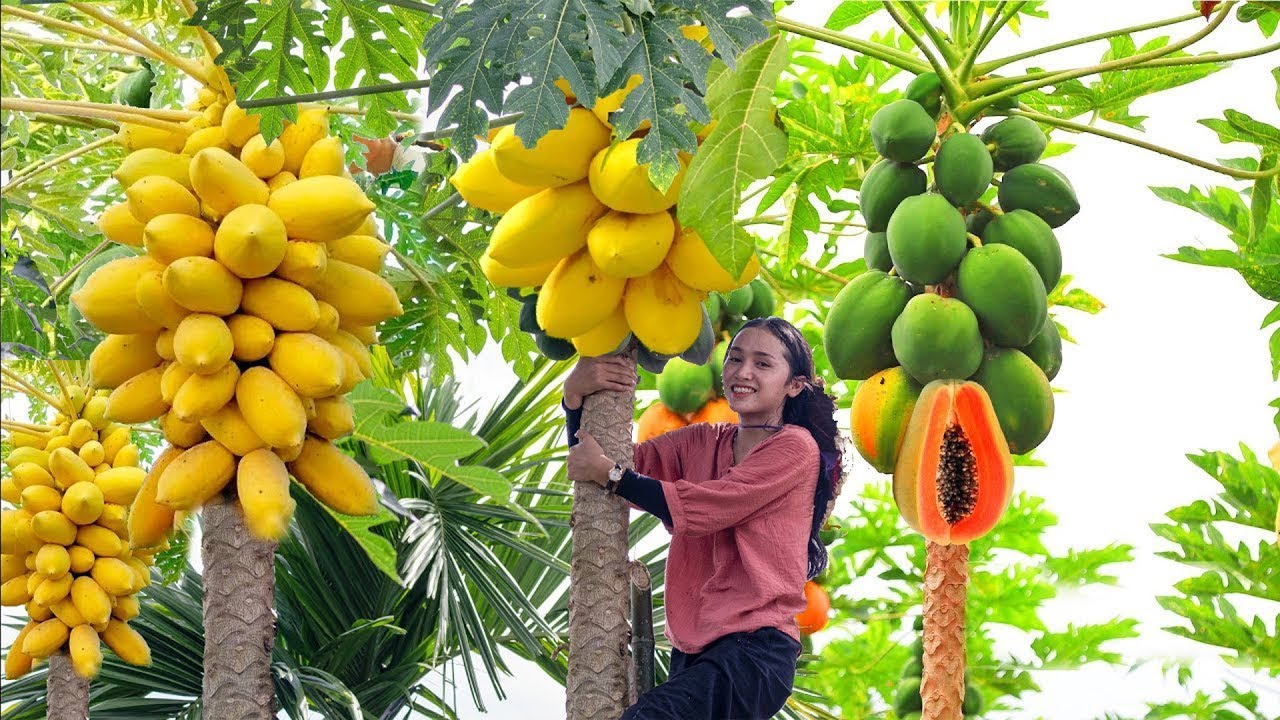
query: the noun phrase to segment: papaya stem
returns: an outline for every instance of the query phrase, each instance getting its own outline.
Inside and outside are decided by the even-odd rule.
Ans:
[[[892,1],[886,0],[885,7],[894,20],[906,35],[915,43],[938,76],[949,107],[954,109],[965,104],[961,102],[967,97],[947,65],[936,57],[922,37]],[[922,11],[917,17],[927,27],[932,27],[923,17]],[[920,11],[910,3],[905,4],[913,14]]]
[[[59,401],[44,391],[35,387],[19,376],[13,371],[8,368],[0,367],[0,373],[6,378],[19,387],[23,388],[30,396],[42,400],[54,408],[61,409]]]
[[[354,106],[334,105],[321,104],[311,104],[299,105],[300,109],[322,108],[332,114],[354,116],[367,114],[365,110]],[[421,116],[411,113],[396,111],[388,111],[388,115],[402,121],[411,122],[418,122],[422,120]]]
[[[898,276],[898,270],[895,264],[887,274],[891,277],[895,277]]]
[[[923,585],[924,648],[921,693],[923,704],[922,720],[961,720],[966,660],[965,635],[969,548],[967,544],[945,545],[926,541],[926,566]]]
[[[33,22],[44,26],[103,41],[118,48],[123,52],[146,57],[150,59],[163,62],[164,61],[145,47],[133,44],[108,33],[78,25],[7,5],[0,7],[0,14],[7,14]]]
[[[90,103],[78,103],[74,105],[58,104],[62,101],[26,99],[22,98],[0,97],[0,109],[18,112],[51,113],[114,120],[121,123],[130,123],[175,133],[190,134],[192,129],[178,123],[158,119],[149,114],[134,112],[141,109],[121,105]]]
[[[31,122],[57,125],[87,129],[106,129],[114,131],[119,130],[119,123],[97,118],[76,118],[59,114],[37,113],[31,117]]]
[[[999,32],[1026,4],[1025,0],[1016,3],[1005,13],[1006,2],[1002,0],[998,4],[990,19],[961,66],[959,76],[962,82],[967,82],[972,75],[977,58]]]
[[[151,51],[162,61],[184,72],[193,78],[206,85],[210,84],[208,77],[198,65],[190,60],[179,56],[155,42],[110,13],[83,2],[66,3],[81,13],[93,18],[112,28]]]
[[[122,48],[115,46],[81,43],[50,38],[44,38],[10,33],[0,40],[0,44],[8,45],[15,48],[19,47],[20,43],[27,42],[45,46],[114,54],[120,54],[124,52]]]
[[[923,165],[930,164],[934,162],[936,158],[936,154],[928,154],[913,164],[919,165]]]
[[[31,178],[57,165],[93,151],[118,140],[118,134],[112,134],[64,153],[52,159],[28,166],[14,173],[8,184],[0,188],[0,198],[16,187]]]
[[[110,103],[98,103],[90,101],[64,100],[40,98],[40,102],[58,107],[74,108],[107,109],[118,112],[135,114],[173,123],[180,123],[197,117],[200,113],[187,110],[176,110],[160,108],[144,108],[127,105]]]
[[[87,262],[113,244],[111,240],[105,240],[92,249],[61,277],[57,279],[51,287],[49,296],[41,304],[42,308],[50,302],[54,302],[61,293],[75,278]]]
[[[1098,128],[1061,119],[1028,110],[1017,110],[1006,113],[1012,115],[1022,115],[1037,122],[1067,130],[1096,135],[1144,149],[1209,170],[1242,180],[1255,180],[1280,175],[1280,167],[1264,171],[1248,171],[1231,168],[1204,161],[1165,147]]]
[[[795,264],[815,273],[837,282],[843,285],[848,284],[850,280],[840,275],[820,267],[804,259],[799,259]],[[757,252],[764,255],[775,258],[780,258],[779,254],[764,248],[758,248]]]
[[[29,423],[13,420],[5,419],[0,421],[5,429],[15,430],[14,429],[30,433],[48,433],[59,429],[53,426]]]
[[[415,144],[418,143],[444,139],[449,138],[456,132],[458,126],[453,126],[448,128],[432,130],[421,133],[416,136],[414,140]],[[489,121],[490,128],[500,127],[513,124],[523,117],[523,112],[518,112],[512,114],[494,118]]]
[[[53,360],[46,359],[46,364],[56,383],[59,387],[63,397],[66,400],[64,409],[69,419],[73,421],[78,419],[78,414],[74,406],[74,402],[67,384],[61,374]]]
[[[1040,56],[1047,53],[1110,38],[1142,31],[1180,23],[1200,18],[1201,14],[1197,11],[1167,19],[1124,28],[1106,31],[1092,35],[1038,48],[976,65],[974,70],[982,76],[1011,63],[1027,58]]]
[[[427,88],[431,84],[429,79],[415,80],[317,92],[236,101],[242,109],[249,109],[309,102],[319,102],[336,99]]]
[[[779,29],[860,53],[904,70],[917,74],[929,70],[929,65],[907,53],[878,43],[863,41],[841,33],[794,21],[789,19],[778,17],[775,22]]]
[[[1087,67],[1073,69],[1006,88],[995,93],[970,100],[955,111],[959,114],[972,117],[999,100],[1017,95],[1023,92],[1061,83],[1063,81],[1114,70],[1128,69],[1145,62],[1167,56],[1197,42],[1215,31],[1228,16],[1227,10],[1235,4],[1234,0],[1227,0],[1222,5],[1215,18],[1200,31],[1182,40],[1150,51]]]
[[[906,2],[901,6],[920,23],[924,32],[930,39],[941,56],[947,63],[949,67],[953,67],[960,58],[954,43],[948,35],[937,28],[933,23],[928,20],[924,10],[916,2]]]
[[[983,246],[983,243],[980,237],[972,233],[966,233],[968,241],[972,244],[974,248],[979,248]]]
[[[981,209],[986,211],[996,217],[1003,215],[1004,211],[1000,208],[983,202],[979,200],[972,203]]]

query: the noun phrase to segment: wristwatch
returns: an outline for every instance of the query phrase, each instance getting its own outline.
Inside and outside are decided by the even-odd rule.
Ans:
[[[604,488],[609,492],[616,494],[618,486],[621,480],[624,471],[622,467],[619,463],[615,463],[613,467],[608,472],[608,480]]]

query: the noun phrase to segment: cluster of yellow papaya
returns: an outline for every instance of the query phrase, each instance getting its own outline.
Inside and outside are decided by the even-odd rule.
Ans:
[[[71,298],[87,319],[109,335],[89,359],[93,385],[112,389],[105,414],[111,420],[128,424],[158,420],[169,445],[157,460],[134,510],[148,530],[134,541],[144,547],[164,542],[175,510],[194,510],[233,484],[248,528],[258,538],[279,539],[292,517],[290,473],[330,508],[349,514],[372,514],[379,508],[375,488],[360,466],[330,443],[353,430],[353,410],[345,395],[372,372],[368,346],[377,342],[375,325],[403,311],[394,288],[379,275],[390,247],[381,240],[371,213],[374,206],[347,172],[341,139],[331,135],[325,109],[305,109],[269,144],[259,132],[258,121],[226,97],[204,87],[192,108],[200,111],[185,137],[126,126],[122,134],[131,152],[113,174],[123,187],[127,201],[106,209],[98,225],[108,238],[143,252],[102,265]]]
[[[83,387],[69,384],[48,432],[11,431],[9,439],[12,449],[4,461],[9,473],[0,482],[0,496],[13,509],[5,509],[0,527],[0,605],[25,607],[29,620],[17,636],[5,660],[5,676],[12,680],[29,672],[35,662],[66,649],[76,673],[88,679],[96,676],[102,661],[102,642],[124,661],[137,665],[150,664],[150,652],[144,639],[126,623],[140,612],[136,593],[150,582],[151,553],[135,549],[129,538],[133,520],[127,512],[144,481],[145,473],[139,466],[139,450],[131,441],[129,427],[106,419],[107,392],[86,393]]]
[[[469,205],[500,215],[480,261],[483,272],[496,287],[537,288],[536,318],[539,329],[548,336],[569,340],[582,356],[612,353],[630,333],[654,353],[673,356],[687,350],[699,336],[703,315],[701,304],[709,291],[729,292],[748,283],[760,270],[755,257],[739,277],[731,277],[716,261],[697,232],[678,225],[675,204],[690,157],[682,153],[679,172],[666,191],[659,191],[649,179],[649,165],[637,162],[638,147],[648,128],[645,124],[629,137],[614,141],[610,115],[643,80],[636,74],[625,87],[596,101],[590,110],[578,104],[561,82],[571,107],[565,127],[547,132],[531,149],[507,125],[490,134],[490,143],[458,168],[450,181]],[[705,38],[705,27],[686,32],[692,39]]]

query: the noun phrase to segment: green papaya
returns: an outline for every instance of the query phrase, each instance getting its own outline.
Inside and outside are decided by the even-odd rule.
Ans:
[[[868,232],[864,242],[864,259],[869,270],[878,270],[887,272],[891,269],[893,264],[889,253],[886,232]]]
[[[924,193],[927,187],[927,174],[914,164],[882,161],[872,167],[864,177],[859,194],[860,208],[869,232],[883,232],[897,207],[906,198]]]
[[[917,284],[935,284],[941,282],[956,268],[967,248],[967,236],[963,216],[941,195],[934,192],[906,198],[894,213],[887,227],[887,241],[893,264],[904,279]]]
[[[965,220],[967,233],[982,237],[986,227],[995,216],[989,211],[985,209],[979,209],[966,216]]]
[[[962,703],[962,714],[966,716],[979,715],[985,708],[985,701],[980,690],[970,682],[966,682],[965,687],[965,691]]]
[[[713,381],[713,374],[709,365],[696,365],[676,356],[668,361],[664,370],[657,377],[657,388],[660,401],[671,411],[682,414],[694,412],[714,396]]]
[[[667,364],[674,356],[657,353],[651,350],[642,343],[638,343],[636,358],[637,364],[652,374],[659,375],[663,372]]]
[[[702,322],[699,334],[691,346],[678,356],[681,360],[697,365],[705,365],[709,360],[715,345],[715,334],[709,316],[704,310],[702,314]]]
[[[722,381],[724,361],[728,346],[728,340],[721,340],[715,347],[710,361],[713,378],[713,385],[716,396],[723,396],[724,394]]]
[[[1062,341],[1058,326],[1051,316],[1047,315],[1042,329],[1030,343],[1020,349],[1045,373],[1048,380],[1052,381],[1059,372],[1062,362]]]
[[[762,278],[756,277],[749,284],[752,290],[752,298],[750,303],[743,314],[748,318],[763,318],[771,316],[775,309],[775,298],[772,290]]]
[[[725,325],[725,329],[731,336],[736,335],[746,322],[746,319],[740,316],[734,315],[735,316],[730,316]]]
[[[541,331],[534,333],[534,340],[539,350],[543,355],[552,360],[566,360],[576,355],[576,350],[570,341],[553,337]]]
[[[1011,116],[985,129],[981,137],[983,142],[988,146],[995,170],[1004,172],[1023,164],[1036,162],[1047,148],[1047,137],[1035,122],[1023,116]]]
[[[1062,262],[1060,245],[1053,231],[1045,221],[1033,213],[1020,209],[1007,212],[991,221],[985,229],[982,238],[984,244],[1001,244],[1013,247],[1026,257],[1036,269],[1047,292],[1052,292],[1061,277]]]
[[[921,680],[912,678],[903,678],[896,691],[893,708],[895,713],[900,717],[909,713],[923,711],[923,700],[921,694]]]
[[[519,317],[519,328],[523,331],[529,333],[535,333],[541,331],[536,319],[536,312],[537,294],[527,296],[522,302]]]
[[[838,378],[863,380],[880,371],[900,364],[895,360],[891,337],[891,329],[915,292],[903,279],[877,270],[872,270],[858,276],[842,288],[833,301],[825,323],[823,345],[833,370]]]
[[[1047,298],[1042,281],[1034,266],[1016,249],[1008,245],[988,244],[967,252],[956,273],[957,298],[970,308],[977,317],[983,336],[996,345],[1015,348],[1027,345],[1040,331],[1047,313]]]
[[[939,379],[964,380],[971,376],[981,365],[984,347],[975,313],[966,305],[956,298],[947,298],[934,294],[922,294],[912,298],[892,325],[891,338],[893,352],[899,364],[922,386]]]
[[[958,133],[947,138],[939,147],[934,164],[934,176],[938,191],[954,206],[966,206],[979,199],[990,185],[994,171],[992,159],[983,140],[974,134]]]
[[[1054,415],[1054,398],[1048,380],[1043,371],[1023,352],[1012,348],[990,348],[972,379],[986,390],[1010,451],[1016,454],[1026,453],[1038,446],[1047,436],[1051,428]]]
[[[923,157],[930,150],[936,135],[936,125],[934,120],[921,105],[911,100],[903,99],[891,103],[877,110],[870,122],[870,131],[874,147],[882,157],[899,162],[913,162]]]
[[[725,296],[725,309],[729,314],[742,316],[751,305],[753,298],[753,286],[749,283],[730,292]]]
[[[825,546],[829,546],[839,538],[840,534],[837,528],[825,525],[819,530],[819,541]],[[828,571],[825,569],[823,575]],[[831,568],[828,565],[828,570]]]
[[[908,85],[904,93],[906,98],[920,104],[935,122],[941,113],[942,91],[939,76],[935,73],[930,71],[916,76]]]
[[[145,58],[140,58],[138,69],[122,78],[115,88],[112,98],[115,103],[142,108],[149,108],[151,103],[151,97],[156,77],[150,61]]]
[[[924,652],[923,641],[922,637],[917,637],[909,648],[913,658],[922,665]]]
[[[999,205],[1007,212],[1019,209],[1028,210],[1040,217],[1052,228],[1059,227],[1078,213],[1080,206],[1073,188],[1065,175],[1050,166],[1038,163],[1028,163],[1013,168],[1003,175],[998,193]]]
[[[703,302],[703,308],[712,321],[713,325],[718,325],[724,312],[724,304],[721,295],[717,292],[711,291]]]

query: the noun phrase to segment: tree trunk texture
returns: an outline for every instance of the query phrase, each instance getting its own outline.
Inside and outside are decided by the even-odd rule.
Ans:
[[[81,677],[75,673],[69,656],[66,651],[60,651],[49,657],[49,669],[47,677],[48,720],[85,720],[88,716],[89,690],[89,680]]]
[[[569,651],[566,690],[566,716],[568,720],[598,720],[618,718],[627,707],[630,673],[628,612],[629,584],[627,572],[628,512],[626,502],[590,481],[574,482],[574,503],[571,516],[572,545],[569,608]],[[604,452],[625,467],[632,466],[632,423],[635,393],[598,392],[584,398],[582,427],[599,442]],[[634,363],[634,350],[622,355]]]
[[[923,616],[924,620],[923,643],[924,649],[921,691],[923,706],[922,720],[961,720],[965,683],[966,653],[965,624],[969,549],[967,545],[942,545],[928,541],[924,588]]]
[[[203,692],[203,717],[207,720],[270,720],[275,717],[274,689],[270,669],[271,657],[276,631],[274,612],[274,542],[265,542],[251,537],[233,500],[223,496],[206,503],[203,510],[204,616],[205,638]]]
[[[631,683],[629,702],[633,705],[640,695],[654,687],[654,633],[652,615],[652,580],[646,565],[640,561],[632,561],[629,565],[629,571],[631,590],[631,646],[632,662]]]

